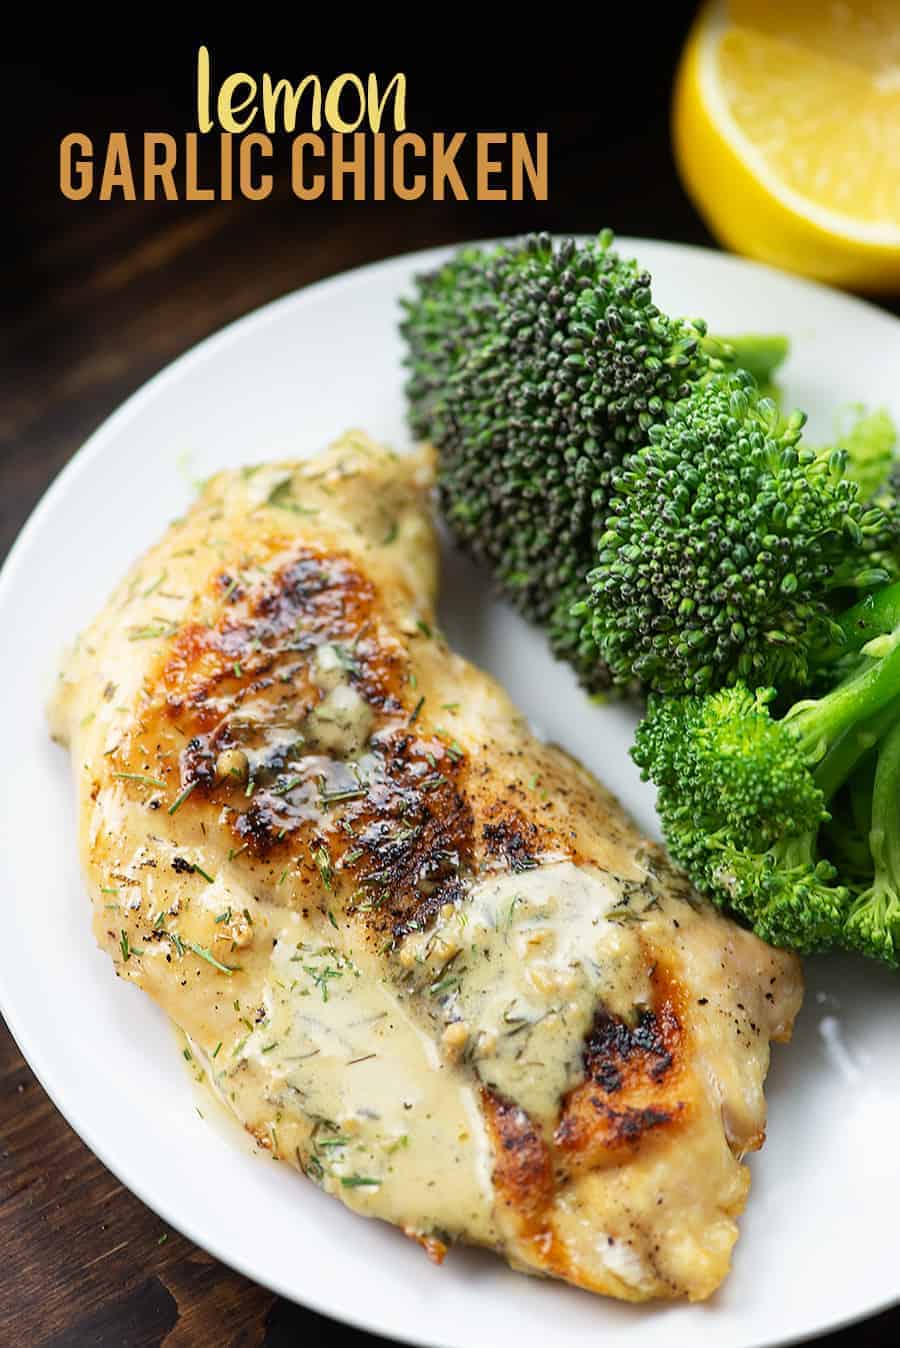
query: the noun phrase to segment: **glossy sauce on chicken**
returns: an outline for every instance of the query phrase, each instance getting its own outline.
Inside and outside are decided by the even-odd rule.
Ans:
[[[316,460],[220,474],[119,587],[65,666],[51,719],[72,753],[81,810],[81,848],[98,937],[122,976],[146,989],[185,1032],[218,1095],[265,1147],[356,1210],[397,1223],[439,1257],[455,1239],[496,1247],[514,1264],[627,1299],[708,1295],[725,1274],[749,1180],[740,1155],[763,1142],[769,1039],[787,1038],[801,995],[798,966],[704,904],[586,771],[559,750],[536,741],[497,684],[452,653],[435,627],[436,552],[427,499],[433,470],[428,455],[398,458],[353,433]]]

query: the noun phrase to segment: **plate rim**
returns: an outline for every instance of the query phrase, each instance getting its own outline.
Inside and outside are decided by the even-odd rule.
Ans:
[[[267,326],[281,310],[315,296],[352,288],[359,279],[375,271],[423,269],[450,256],[460,247],[489,247],[519,236],[507,235],[495,238],[469,240],[393,254],[330,275],[312,283],[295,288],[234,319],[187,348],[140,385],[100,423],[55,474],[30,511],[16,535],[0,570],[0,610],[10,601],[29,542],[74,480],[103,452],[106,442],[131,422],[158,393],[244,335],[245,330]],[[351,1306],[336,1312],[331,1304],[305,1292],[302,1300],[277,1278],[246,1266],[221,1249],[218,1240],[195,1236],[188,1221],[173,1217],[168,1203],[151,1197],[139,1175],[121,1173],[118,1164],[107,1157],[105,1144],[97,1140],[92,1127],[79,1118],[78,1104],[65,1104],[45,1078],[46,1056],[32,1045],[27,1025],[9,1003],[0,969],[0,1012],[25,1062],[62,1118],[115,1178],[170,1227],[233,1270],[295,1304],[366,1333],[389,1336],[413,1348],[453,1348],[449,1341],[432,1337],[426,1341],[362,1318]],[[762,273],[812,294],[828,293],[868,319],[900,328],[900,319],[869,299],[714,248],[645,236],[615,235],[616,247],[638,257],[647,245],[673,255],[700,255],[709,263]],[[745,1348],[789,1348],[868,1320],[900,1305],[900,1282],[893,1295],[837,1320],[824,1321],[798,1334],[754,1341]],[[659,1308],[677,1309],[678,1303],[663,1302]],[[554,233],[555,240],[567,236],[563,233]]]

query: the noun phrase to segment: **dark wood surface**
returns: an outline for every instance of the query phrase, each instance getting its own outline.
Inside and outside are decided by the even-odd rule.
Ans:
[[[191,122],[184,103],[189,64],[182,60],[169,79],[130,68],[128,81],[96,63],[61,60],[6,71],[6,89],[38,88],[30,134],[20,146],[15,199],[7,203],[0,361],[0,558],[47,484],[88,435],[121,401],[170,360],[225,323],[274,297],[351,266],[419,247],[540,227],[589,232],[608,222],[623,232],[709,243],[675,177],[669,156],[666,117],[671,68],[685,22],[681,17],[666,21],[645,57],[640,95],[612,83],[603,97],[573,76],[552,87],[530,85],[527,70],[486,87],[473,76],[471,101],[461,107],[459,90],[408,62],[412,89],[430,88],[415,102],[421,122],[446,127],[549,127],[551,134],[551,201],[545,206],[453,204],[302,205],[283,194],[264,203],[125,205],[71,204],[57,195],[55,143],[66,129],[177,129]],[[98,1162],[52,1106],[0,1021],[0,1344],[130,1348],[386,1342],[346,1331],[255,1286],[169,1230]],[[900,1341],[900,1311],[819,1341],[830,1348],[874,1348]],[[258,63],[269,70],[286,68],[275,44]]]

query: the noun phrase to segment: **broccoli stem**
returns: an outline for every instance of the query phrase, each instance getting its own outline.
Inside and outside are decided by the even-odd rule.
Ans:
[[[877,743],[887,734],[885,745],[892,736],[897,742],[897,777],[891,789],[900,794],[900,696],[867,721],[854,725],[832,744],[814,770],[813,777],[827,805]],[[779,866],[788,869],[804,866],[816,867],[815,854],[818,828],[780,839],[773,850]],[[834,867],[822,861],[823,880],[833,876]],[[900,842],[892,841],[900,863]],[[879,754],[880,765],[884,746]]]
[[[817,666],[826,664],[848,652],[858,651],[872,639],[891,632],[900,625],[900,581],[868,594],[835,620],[842,634],[840,638],[816,653],[815,662]]]
[[[813,777],[827,804],[896,719],[900,724],[900,696],[870,719],[856,724],[834,741],[813,771]]]
[[[881,881],[896,893],[900,893],[900,720],[889,729],[880,746],[876,768],[872,797],[872,824],[870,834],[870,846],[876,869],[876,885]]]
[[[884,654],[873,660],[866,659],[862,665],[833,690],[818,700],[800,702],[794,705],[782,720],[795,736],[801,754],[810,765],[819,762],[844,732],[853,726],[872,717],[900,694],[900,627],[883,639],[888,644]]]
[[[871,886],[857,897],[848,914],[845,931],[851,946],[896,966],[900,952],[900,720],[886,734],[880,746],[876,767],[872,798],[872,824],[869,836],[869,845],[875,868],[874,880]]]
[[[717,341],[725,347],[735,366],[751,373],[759,386],[764,389],[769,385],[776,371],[784,361],[789,351],[789,341],[785,336],[748,334],[746,335],[706,339],[711,346]]]

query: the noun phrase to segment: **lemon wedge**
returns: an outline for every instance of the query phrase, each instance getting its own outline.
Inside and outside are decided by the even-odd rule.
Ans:
[[[675,153],[684,184],[712,231],[725,245],[743,254],[836,284],[872,291],[900,291],[900,0],[708,0],[688,37],[676,81],[673,117]]]

